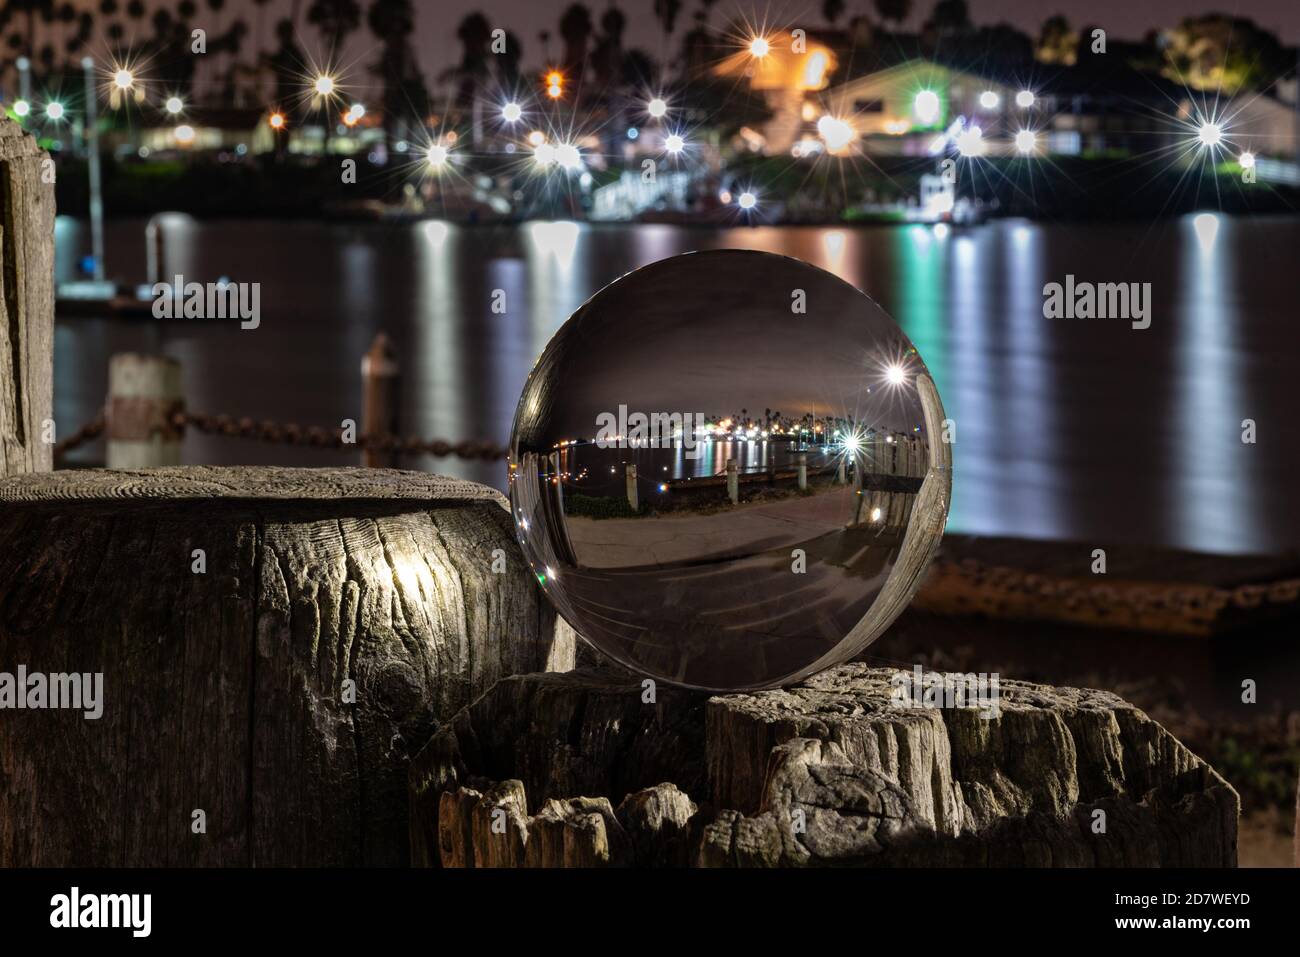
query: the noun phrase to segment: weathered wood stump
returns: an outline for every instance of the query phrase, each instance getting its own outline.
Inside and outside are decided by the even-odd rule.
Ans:
[[[903,707],[892,701],[894,670],[848,663],[787,690],[717,697],[660,687],[654,704],[642,704],[643,687],[635,677],[593,670],[505,678],[441,729],[410,764],[412,863],[452,866],[691,864],[702,866],[1014,866],[1235,866],[1239,799],[1228,783],[1146,715],[1110,693],[1004,681],[997,711],[986,719],[975,709]]]
[[[189,467],[132,472],[68,471],[0,480],[0,672],[103,674],[102,717],[86,718],[81,710],[0,710],[0,865],[398,865],[408,861],[406,763],[441,722],[510,673],[572,667],[572,632],[561,629],[518,552],[503,497],[490,488],[418,473],[381,470]],[[195,833],[200,810],[207,833]]]
[[[0,115],[0,476],[52,469],[53,441],[45,433],[52,420],[52,358],[54,303],[54,182],[50,158],[21,127]]]

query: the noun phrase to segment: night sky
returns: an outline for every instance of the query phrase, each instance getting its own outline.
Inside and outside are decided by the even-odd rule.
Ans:
[[[967,0],[975,25],[1007,22],[1035,36],[1044,18],[1060,11],[1077,27],[1088,23],[1105,27],[1115,38],[1138,39],[1150,28],[1172,26],[1185,16],[1216,10],[1253,19],[1262,27],[1276,32],[1285,44],[1300,43],[1300,3],[1295,0],[1141,0]],[[454,29],[461,17],[474,9],[518,35],[523,44],[525,66],[536,67],[542,60],[538,31],[546,28],[551,34],[550,48],[553,58],[563,49],[556,24],[571,0],[413,0],[416,11],[416,43],[426,78],[430,80],[460,57]],[[773,26],[807,24],[813,27],[824,26],[820,0],[733,2],[719,0],[710,17],[714,25],[725,24],[738,12]],[[653,14],[653,0],[623,0],[618,4],[628,18],[626,45],[640,47],[658,57],[663,51],[663,34]],[[373,61],[378,46],[364,25],[348,46],[347,60]],[[252,27],[256,23],[252,0],[228,0],[219,17],[223,27],[238,15]],[[274,21],[287,16],[291,0],[272,0],[262,14],[264,45],[270,46]],[[699,3],[686,0],[668,48],[676,52]],[[878,21],[871,0],[847,0],[842,25],[861,12]],[[904,27],[916,29],[934,8],[932,0],[914,0],[913,12]],[[315,53],[316,31],[304,25],[311,0],[299,0],[300,20],[308,53]],[[218,16],[209,10],[205,0],[197,0],[200,11],[196,24]],[[597,22],[607,0],[592,0],[588,4]],[[98,9],[98,3],[73,0],[77,8]],[[148,9],[176,4],[147,0]],[[369,0],[359,0],[364,11]]]

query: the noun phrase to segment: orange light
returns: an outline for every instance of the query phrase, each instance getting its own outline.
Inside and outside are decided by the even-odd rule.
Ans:
[[[553,99],[559,98],[563,92],[563,88],[564,78],[562,73],[558,71],[552,70],[545,77],[548,96]]]
[[[283,114],[279,112],[273,112],[268,119],[268,124],[272,129],[279,130],[285,126],[285,118]]]

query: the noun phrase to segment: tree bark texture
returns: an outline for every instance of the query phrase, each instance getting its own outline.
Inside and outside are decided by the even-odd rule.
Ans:
[[[853,663],[833,668],[787,690],[715,697],[660,687],[651,705],[639,680],[621,673],[592,670],[508,677],[458,715],[415,757],[410,768],[412,863],[437,866],[683,864],[702,866],[1235,866],[1239,797],[1222,778],[1146,715],[1111,693],[1003,681],[997,714],[985,720],[975,709],[901,707],[892,700],[894,670]]]
[[[49,157],[21,127],[0,115],[0,477],[28,472],[48,472],[52,468],[53,444],[44,433],[46,423],[52,421],[52,379],[54,296],[54,182]]]
[[[406,764],[437,726],[510,673],[572,667],[573,634],[557,623],[518,550],[504,499],[493,489],[410,471],[189,467],[137,471],[65,471],[0,481],[0,671],[104,673],[103,713],[97,721],[72,710],[0,710],[0,865],[400,865],[408,862]],[[207,833],[195,833],[195,810],[203,810]]]

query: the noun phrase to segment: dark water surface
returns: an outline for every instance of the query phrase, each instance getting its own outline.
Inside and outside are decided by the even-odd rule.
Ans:
[[[402,429],[426,437],[507,439],[522,382],[545,343],[574,308],[607,282],[643,264],[696,248],[747,247],[792,255],[835,272],[873,297],[900,323],[925,358],[956,428],[951,530],[1108,543],[1162,544],[1213,552],[1283,552],[1300,547],[1300,421],[1300,218],[1241,219],[1206,214],[1153,224],[1055,225],[1005,221],[944,234],[928,227],[707,229],[547,223],[471,228],[436,222],[390,225],[166,219],[167,273],[201,281],[261,282],[261,328],[242,332],[235,323],[69,319],[56,332],[56,419],[62,436],[92,417],[104,399],[108,355],[121,350],[162,351],[183,361],[187,403],[192,410],[327,426],[360,416],[360,359],[377,330],[386,330],[397,344],[403,371]],[[1081,282],[1151,282],[1151,328],[1139,331],[1124,319],[1044,319],[1043,286],[1071,275]],[[189,434],[183,451],[187,463],[355,464],[357,456]],[[143,222],[122,220],[108,225],[108,274],[134,283],[145,278]],[[423,457],[408,465],[504,486],[505,465]],[[67,278],[89,241],[82,223],[59,221],[59,275]],[[1256,422],[1257,443],[1242,443],[1242,420]],[[505,314],[493,313],[493,289],[505,291]],[[102,460],[102,447],[90,446],[73,460]],[[645,355],[644,362],[671,364],[672,356]]]

